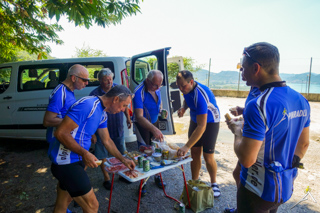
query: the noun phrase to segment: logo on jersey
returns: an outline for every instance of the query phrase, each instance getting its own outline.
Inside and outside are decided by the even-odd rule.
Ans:
[[[287,115],[288,119],[292,119],[302,117],[306,117],[308,114],[306,109],[302,110],[298,110],[294,111],[288,113],[286,109],[284,107],[283,115]]]

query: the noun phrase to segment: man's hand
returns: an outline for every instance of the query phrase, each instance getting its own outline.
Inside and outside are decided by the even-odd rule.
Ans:
[[[135,168],[135,163],[133,161],[126,158],[125,158],[123,162],[123,164],[129,168],[130,170],[134,170]]]
[[[127,119],[127,125],[128,129],[130,129],[132,125],[132,123],[131,119]]]
[[[243,113],[244,108],[237,106],[235,107],[229,109],[229,110],[232,115],[237,116],[244,114]]]
[[[243,120],[235,119],[231,119],[231,121],[227,121],[226,124],[227,122],[228,127],[232,132],[234,134],[238,136],[242,136],[242,131],[244,122]]]
[[[177,114],[178,112],[178,117],[181,118],[179,117],[183,117],[184,114],[186,110],[185,111],[184,107],[182,107],[178,110]]]
[[[94,168],[98,167],[97,163],[95,161],[99,160],[94,156],[94,155],[87,151],[82,157],[83,159],[84,164],[87,166],[92,167],[90,168]]]
[[[162,133],[158,128],[154,127],[152,132],[153,136],[153,137],[157,139],[161,142],[163,141],[163,134]]]
[[[181,157],[186,155],[189,150],[189,149],[186,145],[184,146],[179,149],[178,148],[177,155],[179,157]]]

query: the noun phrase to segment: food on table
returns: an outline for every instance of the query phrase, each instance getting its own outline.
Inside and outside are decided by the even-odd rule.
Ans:
[[[109,172],[113,172],[114,173],[127,169],[127,167],[123,164],[116,164],[118,165],[114,165],[107,167],[104,168]]]
[[[114,157],[110,158],[107,158],[108,163],[112,165],[121,164],[122,162],[118,159]]]
[[[180,149],[181,148],[177,145],[173,143],[169,143],[168,145],[171,149],[176,150]]]
[[[122,173],[126,174],[125,175],[132,179],[139,177],[139,176],[143,174],[136,170],[129,170]]]
[[[151,156],[153,152],[152,149],[145,149],[144,152],[146,154],[149,156]]]
[[[152,150],[152,146],[146,145],[140,145],[139,150],[139,152],[144,153],[145,150]]]
[[[154,160],[159,161],[161,161],[162,154],[160,153],[156,153],[158,152],[152,154],[152,155],[154,159]]]

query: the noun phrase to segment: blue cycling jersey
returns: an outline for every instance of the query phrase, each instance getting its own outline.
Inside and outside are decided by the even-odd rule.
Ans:
[[[91,143],[91,136],[95,133],[98,128],[107,128],[107,114],[104,110],[105,108],[99,98],[95,96],[88,96],[82,98],[73,104],[70,108],[66,116],[67,116],[73,120],[79,126],[70,133],[77,143],[82,147],[87,150],[89,150]],[[55,142],[51,143],[49,149],[48,153],[50,158],[53,163],[60,165],[68,164],[83,160],[82,157],[75,153],[69,150],[65,147],[56,139]]]
[[[75,95],[74,97],[74,92],[69,89],[68,87],[61,83],[52,91],[49,97],[49,103],[47,107],[47,111],[53,112],[58,114],[57,117],[62,118],[64,118],[69,108],[76,100]],[[55,141],[54,133],[55,127],[48,127],[47,129],[46,136],[47,142],[51,143],[51,142]]]
[[[242,167],[240,176],[241,182],[246,188],[259,196],[266,201],[275,202],[285,202],[291,197],[293,190],[293,182],[297,174],[297,168],[292,168],[292,162],[297,143],[301,133],[304,128],[310,126],[310,107],[308,102],[302,95],[285,85],[285,82],[275,82],[263,86],[261,89],[265,89],[262,94],[248,103],[244,112],[244,121],[243,136],[249,138],[255,139],[263,142],[259,152],[255,163],[249,168]]]
[[[112,140],[123,136],[124,134],[124,127],[123,122],[124,112],[121,111],[121,112],[114,114],[112,114],[107,112],[108,118],[108,129],[110,137]],[[105,91],[100,87],[102,86],[98,86],[97,88],[90,92],[89,96],[101,96],[105,94]],[[118,84],[113,83],[112,87],[116,86]]]
[[[206,86],[199,83],[195,81],[196,85],[193,90],[188,93],[189,94],[184,94],[184,98],[187,104],[187,105],[190,109],[190,115],[193,122],[197,123],[196,119],[197,115],[206,114],[207,114],[207,123],[218,123],[220,120],[220,114],[219,109],[216,102],[215,97],[211,90]]]
[[[146,81],[143,81],[142,83],[135,88],[134,93],[135,95],[133,99],[133,104],[134,108],[139,108],[143,109],[143,116],[149,120],[150,118],[151,122],[151,123],[155,123],[158,119],[158,115],[160,111],[161,99],[160,88],[155,92],[158,98],[158,102],[155,101],[153,97],[147,90],[147,88],[144,82]]]
[[[248,95],[246,100],[245,103],[245,107],[248,103],[248,102],[257,97],[261,94],[261,90],[260,92],[259,88],[255,87],[251,87],[251,88]]]

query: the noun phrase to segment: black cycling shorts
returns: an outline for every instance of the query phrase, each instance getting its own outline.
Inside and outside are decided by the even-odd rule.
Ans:
[[[67,190],[71,197],[76,197],[81,196],[86,194],[91,190],[92,186],[91,186],[89,178],[85,170],[84,171],[85,166],[82,160],[81,161],[70,164],[62,165],[57,165],[52,163],[51,167],[51,171],[53,175],[59,182],[59,187],[63,190]]]
[[[219,130],[219,127],[220,123],[207,123],[206,129],[205,131],[199,140],[193,147],[203,147],[203,152],[206,153],[214,153],[216,142]],[[188,137],[190,138],[193,132],[197,126],[197,123],[196,123],[191,120],[190,119],[190,124],[188,132]]]

